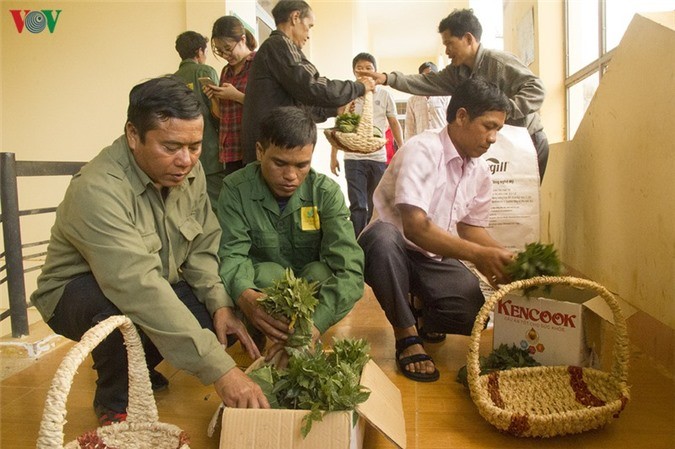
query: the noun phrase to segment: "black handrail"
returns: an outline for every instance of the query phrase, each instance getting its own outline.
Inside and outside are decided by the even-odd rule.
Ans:
[[[0,314],[0,321],[10,316],[12,337],[16,338],[29,334],[28,325],[26,293],[24,277],[25,273],[37,270],[40,266],[24,269],[23,260],[23,249],[47,243],[45,241],[23,244],[21,239],[20,218],[22,216],[55,212],[55,207],[24,210],[19,210],[18,196],[17,177],[44,176],[71,176],[78,172],[85,162],[35,161],[16,161],[14,153],[0,152],[0,207],[2,211],[0,218],[2,224],[5,249],[0,258],[4,256],[5,264],[0,270],[6,269],[7,277],[0,280],[0,284],[6,281],[9,299],[9,310]]]

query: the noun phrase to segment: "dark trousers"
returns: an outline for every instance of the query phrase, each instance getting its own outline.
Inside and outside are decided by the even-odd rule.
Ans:
[[[356,160],[348,159],[344,161],[345,175],[347,183],[348,192],[348,196],[350,204],[350,218],[354,226],[356,236],[358,236],[372,217],[373,207],[373,194],[386,169],[386,163],[369,160]]]
[[[540,183],[542,182],[546,168],[549,155],[549,145],[546,134],[542,130],[530,135],[537,153],[539,173],[540,175]]]
[[[93,326],[111,316],[123,314],[119,309],[106,298],[91,273],[74,279],[68,283],[52,317],[47,323],[55,332],[72,340],[79,341],[84,333]],[[128,363],[122,335],[119,330],[115,330],[92,351],[93,365],[98,375],[95,402],[115,411],[122,412],[126,410],[128,399]],[[211,316],[206,308],[196,297],[187,283],[182,281],[172,286],[177,296],[197,319],[203,328],[214,330]],[[139,331],[145,352],[147,364],[151,371],[164,359],[156,347],[143,332]]]
[[[407,249],[404,237],[393,224],[378,221],[372,224],[357,240],[365,252],[365,268],[364,275],[366,283],[370,285],[389,321],[394,327],[405,328],[415,325],[415,319],[409,306],[410,294],[418,296],[423,302],[424,331],[466,335],[470,335],[476,316],[484,301],[477,277],[456,259],[446,258],[439,260],[432,259],[416,251]]]

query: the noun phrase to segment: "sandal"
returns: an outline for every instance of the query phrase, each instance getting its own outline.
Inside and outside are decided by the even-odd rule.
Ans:
[[[426,332],[423,327],[419,327],[418,332],[419,336],[425,341],[429,343],[438,343],[442,342],[446,340],[446,334],[442,333],[430,332]]]
[[[418,335],[425,341],[429,343],[438,343],[442,342],[446,340],[446,334],[442,333],[430,332],[426,332],[423,326],[418,325],[423,314],[423,309],[419,309],[415,307],[413,298],[410,304],[411,310],[415,319],[415,326],[418,332]]]
[[[424,373],[408,371],[405,367],[409,364],[428,360],[433,362],[433,359],[427,354],[416,354],[409,356],[399,358],[400,354],[407,348],[413,345],[418,344],[423,346],[423,340],[418,336],[407,336],[396,341],[396,359],[399,369],[404,376],[415,381],[422,382],[433,382],[439,379],[440,375],[439,371],[435,368],[433,373]]]

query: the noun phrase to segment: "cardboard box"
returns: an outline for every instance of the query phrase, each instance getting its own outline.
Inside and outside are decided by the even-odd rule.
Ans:
[[[596,296],[594,292],[570,286],[557,285],[547,294],[542,288],[532,292],[529,297],[513,294],[507,295],[495,306],[494,314],[493,349],[504,343],[509,345],[513,344],[528,351],[534,359],[543,365],[562,365],[589,366],[605,369],[611,365],[611,350],[614,342],[611,336],[613,317],[611,310],[602,297]],[[626,319],[636,311],[631,306],[617,298]]]
[[[307,437],[303,438],[300,431],[302,419],[308,412],[304,410],[266,410],[225,408],[223,412],[220,445],[221,449],[360,449],[363,445],[365,422],[369,423],[384,435],[398,447],[404,449],[406,445],[406,434],[401,395],[398,389],[371,359],[363,369],[360,383],[372,391],[367,402],[358,405],[355,412],[345,411],[325,413],[322,422],[315,422]]]

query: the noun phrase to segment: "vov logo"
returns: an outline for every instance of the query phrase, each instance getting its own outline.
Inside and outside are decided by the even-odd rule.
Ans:
[[[53,33],[62,10],[22,10],[9,10],[13,18],[18,33],[22,33],[24,28],[31,33],[35,34],[43,32],[47,28],[51,34]]]

